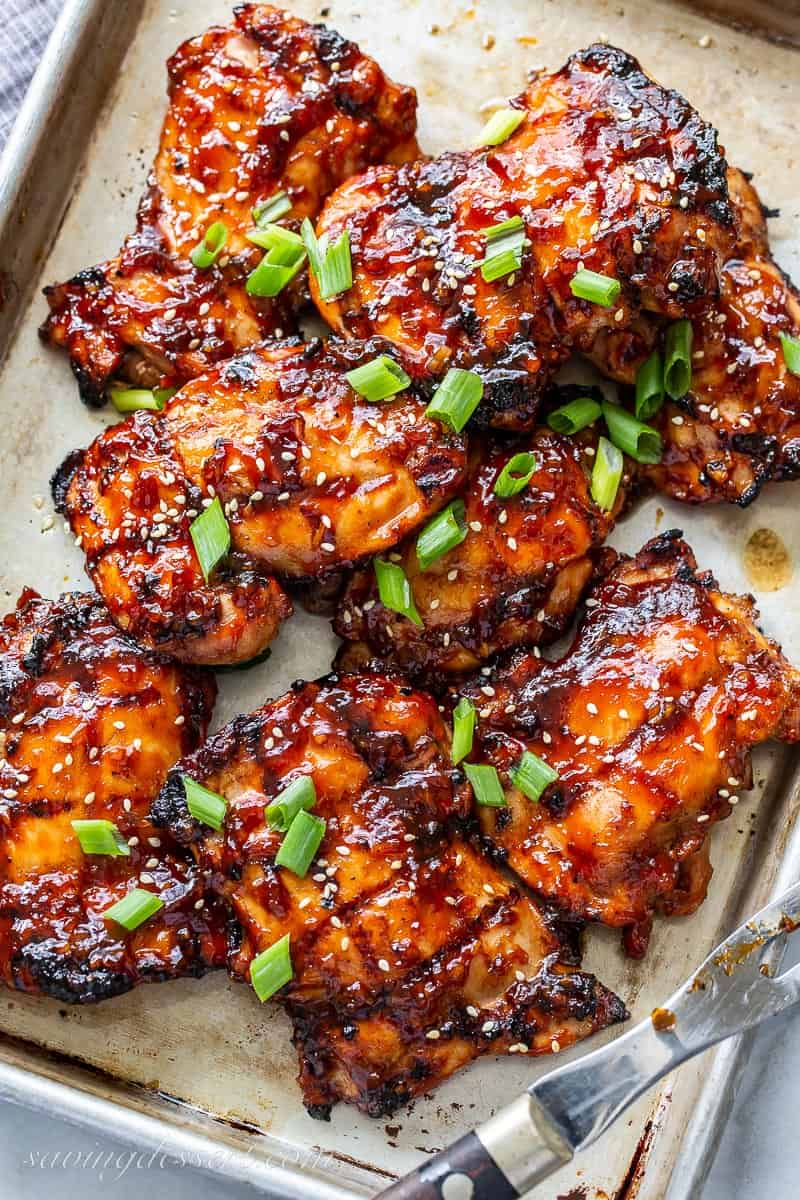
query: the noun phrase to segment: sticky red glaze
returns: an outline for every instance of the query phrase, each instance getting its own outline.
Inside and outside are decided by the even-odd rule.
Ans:
[[[518,130],[499,147],[397,167],[377,167],[346,183],[328,199],[317,227],[334,238],[345,227],[350,235],[354,266],[354,288],[324,303],[311,285],[319,309],[336,330],[361,338],[376,331],[393,341],[417,375],[438,375],[453,365],[476,369],[484,378],[488,394],[474,421],[506,428],[530,429],[542,388],[573,346],[585,351],[607,331],[633,326],[642,308],[673,316],[693,312],[718,292],[718,267],[733,245],[735,227],[727,192],[724,161],[713,132],[677,93],[665,90],[644,75],[635,59],[611,47],[596,45],[571,57],[561,72],[536,77],[514,106],[526,115]],[[486,252],[485,229],[514,216],[522,217],[529,242],[520,271],[505,279],[486,284],[478,268]],[[580,265],[622,282],[620,298],[610,309],[573,297],[569,284]]]
[[[400,162],[417,157],[415,91],[395,84],[358,47],[322,25],[311,25],[267,4],[239,5],[230,26],[215,27],[183,44],[168,62],[170,105],[163,125],[159,150],[138,214],[136,231],[126,240],[119,257],[45,290],[51,310],[42,335],[67,349],[85,402],[102,404],[109,379],[117,376],[150,387],[164,375],[180,382],[265,337],[294,331],[294,311],[305,294],[301,278],[274,301],[247,296],[243,283],[263,253],[245,239],[255,205],[284,190],[292,200],[291,222],[317,215],[324,199],[343,179],[377,161]],[[222,219],[229,229],[228,241],[216,265],[205,271],[194,269],[188,256],[211,224]]]
[[[314,1115],[323,1115],[341,1098],[376,1116],[387,1114],[480,1054],[525,1045],[525,1053],[549,1053],[554,1038],[563,1046],[625,1014],[619,1002],[591,977],[574,971],[558,930],[486,859],[469,846],[452,823],[469,809],[463,779],[449,762],[449,736],[433,699],[398,682],[376,675],[332,677],[320,684],[306,684],[229,725],[175,769],[153,808],[153,817],[192,849],[232,908],[242,928],[242,943],[229,964],[234,975],[247,979],[252,957],[288,932],[295,977],[282,993],[294,1022],[305,1098]],[[283,836],[266,825],[263,809],[290,781],[311,774],[316,788],[315,814],[327,820],[325,837],[309,874],[302,880],[274,863]],[[217,835],[190,819],[177,774],[184,770],[229,801],[224,829]]]
[[[730,812],[730,798],[750,781],[750,749],[771,736],[794,742],[800,735],[800,675],[758,630],[752,600],[721,593],[711,575],[698,575],[692,553],[674,532],[653,540],[632,560],[619,564],[595,590],[570,651],[554,663],[523,653],[493,677],[491,697],[477,685],[468,691],[481,711],[476,759],[494,762],[507,786],[508,808],[479,811],[485,836],[523,880],[572,916],[629,928],[628,948],[643,953],[653,911],[690,912],[703,900],[710,871],[702,856],[709,826]],[[527,748],[551,765],[560,776],[535,804],[510,785],[509,773]]]
[[[90,594],[70,594],[50,603],[27,591],[0,627],[0,726],[3,748],[0,764],[0,804],[3,814],[0,842],[0,977],[11,987],[46,994],[67,1002],[90,1002],[116,995],[140,982],[196,974],[225,962],[222,912],[210,895],[207,907],[203,876],[170,837],[147,820],[148,808],[168,769],[180,755],[194,748],[206,732],[215,692],[212,679],[142,651],[116,629],[99,599]],[[132,934],[105,922],[103,913],[136,884],[161,895],[166,907]],[[125,840],[132,840],[129,857],[84,856],[70,822],[83,817],[113,820]]]

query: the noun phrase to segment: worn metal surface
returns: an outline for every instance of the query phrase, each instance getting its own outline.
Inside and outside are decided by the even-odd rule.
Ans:
[[[311,1121],[302,1110],[285,1017],[220,976],[144,989],[92,1010],[61,1010],[54,1002],[0,994],[0,1092],[152,1147],[159,1144],[230,1177],[249,1179],[273,1195],[336,1198],[369,1194],[490,1114],[550,1065],[514,1058],[478,1063],[386,1126],[340,1108],[328,1126]],[[29,107],[27,133],[12,140],[1,172],[6,203],[0,222],[11,285],[3,289],[0,338],[8,351],[0,382],[3,435],[0,471],[5,518],[0,529],[1,586],[8,607],[26,582],[53,596],[68,586],[86,586],[79,554],[51,513],[46,480],[67,450],[89,441],[110,416],[83,410],[64,357],[40,347],[35,328],[45,312],[38,288],[114,252],[131,222],[164,111],[164,60],[182,38],[229,14],[228,3],[170,0],[75,0],[62,19],[60,53],[50,61],[60,79],[40,114]],[[602,34],[638,55],[653,74],[684,92],[719,128],[732,160],[752,172],[766,202],[782,210],[771,231],[778,259],[789,271],[800,267],[800,173],[793,100],[798,54],[731,30],[659,0],[641,0],[631,9],[590,0],[562,5],[533,0],[397,0],[331,0],[329,22],[379,57],[386,70],[419,89],[421,143],[431,151],[466,145],[481,124],[481,103],[519,91],[530,66],[559,66],[568,53]],[[773,746],[759,755],[756,788],[712,835],[715,872],[708,901],[693,918],[658,923],[650,953],[642,965],[624,960],[611,933],[592,929],[587,940],[587,964],[622,995],[637,1019],[659,1003],[740,917],[764,904],[782,869],[786,883],[800,875],[800,839],[790,837],[800,798],[791,757]],[[736,1057],[725,1050],[715,1060],[712,1097],[702,1090],[712,1059],[689,1064],[632,1110],[631,1120],[553,1179],[541,1195],[555,1197],[581,1187],[588,1200],[599,1194],[662,1200],[688,1121],[698,1111],[676,1173],[670,1200],[697,1194]],[[795,561],[800,554],[797,508],[800,484],[770,488],[751,510],[694,510],[652,499],[623,523],[612,541],[630,551],[659,529],[683,526],[703,565],[714,568],[726,589],[749,590],[742,552],[752,532],[768,527],[780,535]],[[335,643],[324,620],[301,613],[284,628],[271,660],[246,676],[225,676],[216,721],[252,707],[299,676],[311,677],[328,667]],[[800,663],[800,619],[792,580],[783,590],[756,592],[765,626]],[[291,0],[298,15],[319,17],[320,3]]]

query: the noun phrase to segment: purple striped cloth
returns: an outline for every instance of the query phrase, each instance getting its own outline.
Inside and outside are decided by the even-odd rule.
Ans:
[[[0,149],[5,144],[28,86],[43,52],[61,6],[61,0],[0,0]]]

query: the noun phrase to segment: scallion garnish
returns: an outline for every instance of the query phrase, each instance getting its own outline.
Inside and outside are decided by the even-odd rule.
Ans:
[[[590,397],[580,397],[556,409],[547,418],[547,423],[550,428],[561,435],[572,435],[593,424],[603,414],[600,404]]]
[[[188,776],[182,775],[182,780],[189,812],[198,821],[218,831],[222,828],[227,810],[227,800],[220,795],[206,788]]]
[[[636,374],[635,391],[635,413],[637,418],[644,421],[648,420],[658,412],[662,406],[664,399],[664,366],[662,356],[658,351],[654,351],[646,361],[641,365]]]
[[[304,259],[306,255],[305,245],[300,235],[278,224],[270,222],[262,225],[246,234],[247,240],[263,249],[268,250],[278,249],[293,257],[299,254]]]
[[[103,915],[105,919],[111,919],[129,931],[135,930],[163,907],[164,903],[158,895],[140,887],[135,887],[121,899],[104,911]]]
[[[611,441],[626,454],[643,464],[655,464],[660,462],[663,454],[663,443],[660,433],[653,427],[643,423],[620,406],[604,400],[603,407],[603,415],[607,425]]]
[[[558,778],[558,773],[540,758],[526,749],[517,765],[510,774],[513,784],[532,801],[538,801],[545,789]]]
[[[436,391],[426,409],[426,415],[434,418],[447,425],[458,433],[462,431],[483,397],[483,383],[479,375],[474,372],[457,368],[450,368]]]
[[[486,229],[487,247],[486,255],[481,265],[481,273],[484,280],[490,282],[514,272],[521,266],[523,252],[526,240],[524,223],[519,215]]]
[[[463,763],[463,769],[471,785],[477,804],[481,806],[492,807],[505,807],[507,803],[497,770],[494,766],[487,764],[475,764]]]
[[[218,497],[215,497],[210,505],[192,521],[189,530],[205,581],[208,581],[215,567],[229,553],[231,542],[230,528]]]
[[[477,711],[469,699],[462,697],[453,712],[453,733],[451,754],[452,762],[458,765],[472,750],[477,718]]]
[[[581,267],[570,280],[570,290],[575,297],[609,308],[617,299],[621,290],[621,283],[615,279]]]
[[[301,226],[301,234],[307,250],[311,269],[317,281],[319,293],[322,299],[328,299],[350,289],[353,283],[349,233],[345,228],[335,243],[329,245],[327,235],[318,240],[310,220],[306,217]]]
[[[508,107],[504,107],[493,113],[484,126],[475,142],[475,147],[486,147],[495,146],[505,142],[524,120],[525,114],[523,110]]]
[[[254,957],[250,965],[250,977],[253,988],[259,1000],[263,1003],[293,978],[293,971],[290,953],[290,935],[286,934],[274,944]]]
[[[270,827],[281,832],[287,832],[299,811],[313,808],[317,799],[314,781],[310,775],[303,775],[285,787],[265,809],[265,818]]]
[[[623,456],[620,450],[606,438],[601,436],[598,441],[593,468],[590,487],[591,495],[598,507],[605,511],[613,509],[623,470]]]
[[[373,560],[381,603],[387,608],[404,616],[420,627],[423,623],[416,608],[410,583],[403,569],[399,565],[377,558]]]
[[[252,216],[257,228],[277,221],[291,210],[292,205],[285,191],[279,191],[269,198],[256,205],[252,210]]]
[[[294,278],[306,261],[306,250],[302,239],[299,235],[276,224],[269,223],[247,234],[248,239],[267,251],[256,268],[248,275],[245,287],[247,294],[263,297],[274,297]]]
[[[114,857],[130,855],[130,848],[112,821],[104,819],[76,819],[71,821],[71,825],[78,838],[79,843],[83,852],[88,855],[102,855]]]
[[[400,365],[386,355],[381,355],[347,373],[345,377],[352,388],[369,402],[380,402],[393,396],[407,388],[411,382],[410,378]]]
[[[205,270],[215,263],[227,241],[228,235],[227,225],[221,221],[216,221],[206,231],[202,239],[192,251],[190,256],[192,264],[198,269]]]
[[[175,388],[146,389],[132,388],[121,388],[111,387],[108,392],[113,407],[120,413],[128,413],[142,410],[162,412],[167,401],[176,392]]]
[[[784,359],[788,371],[795,376],[800,376],[800,339],[782,332],[778,334]]]
[[[326,821],[302,809],[295,816],[283,840],[275,858],[276,865],[284,868],[301,878],[305,876],[319,848],[326,830]]]
[[[536,470],[537,462],[535,455],[529,452],[522,452],[515,455],[505,464],[494,485],[494,492],[497,497],[505,499],[512,497],[522,491],[527,486]]]
[[[664,364],[664,387],[668,395],[673,399],[678,399],[687,394],[691,384],[692,364],[691,356],[693,335],[692,325],[688,319],[681,319],[671,324],[667,329],[665,337]]]
[[[465,517],[465,506],[462,500],[454,500],[431,520],[419,534],[416,544],[416,554],[421,571],[427,570],[432,563],[464,541],[468,532]]]

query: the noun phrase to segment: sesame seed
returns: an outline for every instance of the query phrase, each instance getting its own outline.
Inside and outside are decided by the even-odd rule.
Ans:
[[[426,1032],[426,1039],[431,1040],[438,1040],[441,1036],[441,1032],[437,1029],[431,1029]]]
[[[387,974],[390,970],[390,966],[387,960],[383,959],[379,959],[377,964],[380,970]]]
[[[495,893],[494,889],[492,885],[488,883],[483,883],[483,889],[486,893],[490,895],[494,895]]]
[[[479,1014],[479,1010],[475,1007],[471,1005],[465,1006],[465,1012],[471,1017],[476,1018]]]
[[[588,702],[586,706],[588,712],[592,715],[598,715],[598,709],[596,705],[592,702]]]
[[[175,726],[182,726],[185,722],[185,717],[182,715],[178,715],[180,716],[176,717],[174,722]]]
[[[697,823],[703,823],[709,820],[709,814],[700,814],[697,818]]]
[[[342,951],[346,951],[349,947],[350,943],[350,938],[347,936],[343,936],[340,942],[340,946]]]

